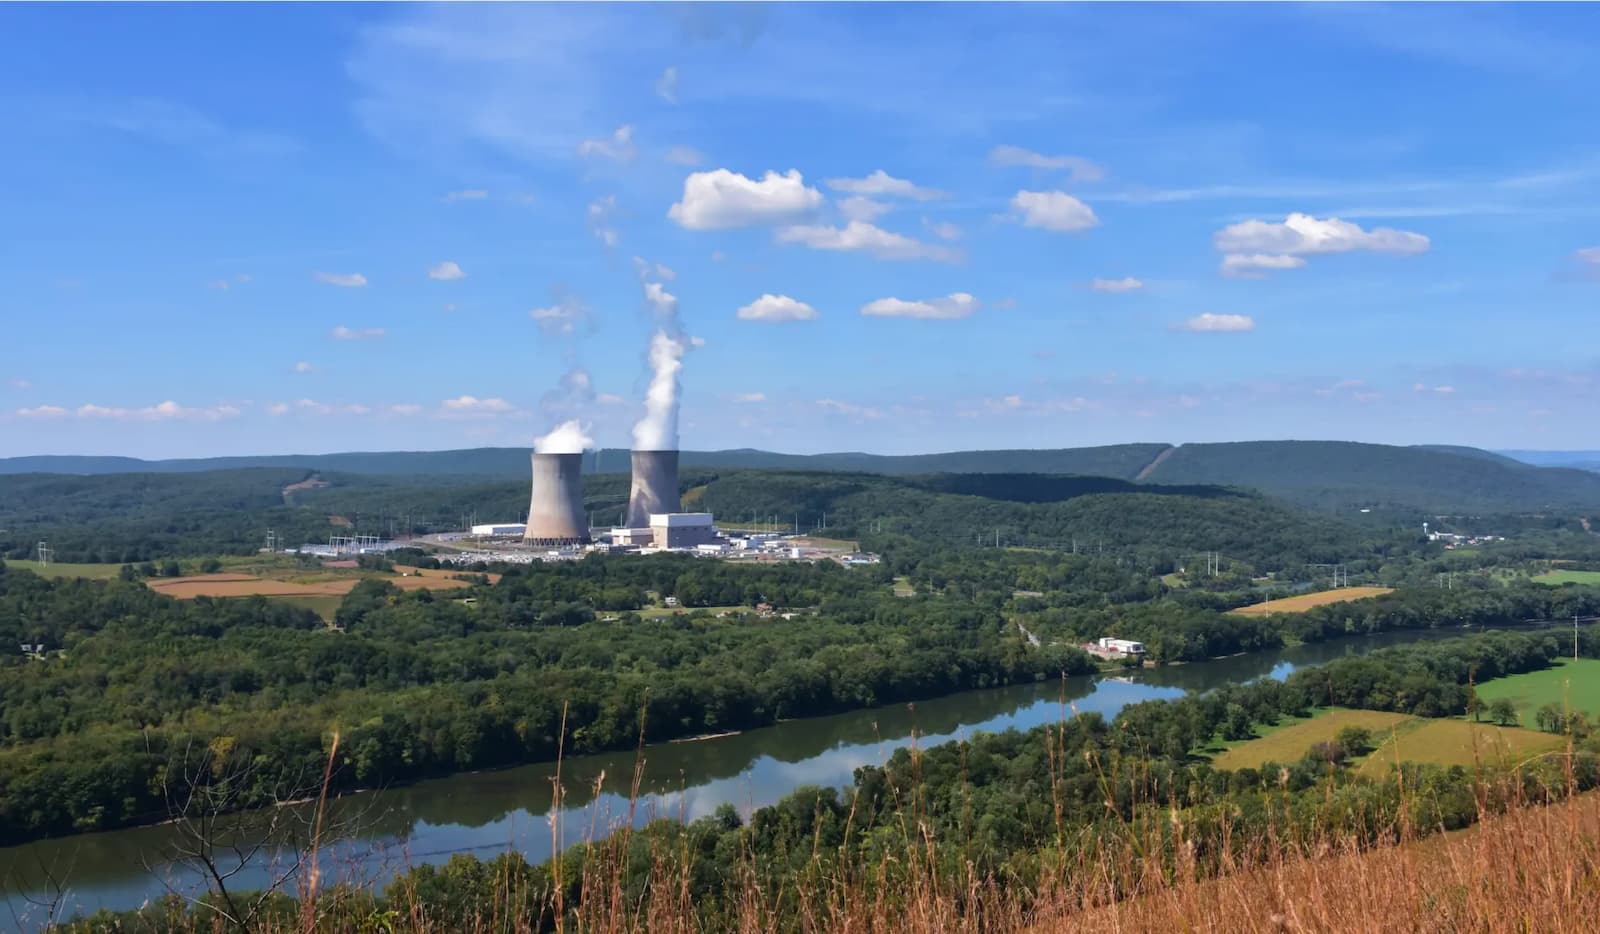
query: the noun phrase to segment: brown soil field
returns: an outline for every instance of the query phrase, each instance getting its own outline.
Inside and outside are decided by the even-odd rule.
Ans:
[[[1393,592],[1393,588],[1377,587],[1346,587],[1333,590],[1307,594],[1273,600],[1233,610],[1235,614],[1253,616],[1275,613],[1289,613],[1300,612],[1320,606],[1378,596]]]
[[[189,599],[200,596],[229,597],[258,595],[267,596],[341,596],[352,590],[359,581],[365,579],[386,580],[402,590],[445,590],[470,586],[470,582],[457,579],[451,576],[460,572],[452,570],[420,570],[413,568],[397,568],[410,576],[387,576],[347,577],[309,581],[289,581],[226,573],[149,581],[152,590],[180,599]],[[499,575],[489,574],[490,583],[498,582]]]

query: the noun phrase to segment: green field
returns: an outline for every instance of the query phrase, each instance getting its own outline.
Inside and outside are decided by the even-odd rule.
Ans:
[[[1387,774],[1393,765],[1401,761],[1449,766],[1497,765],[1516,766],[1541,753],[1555,751],[1563,747],[1565,740],[1559,736],[1515,727],[1507,728],[1455,718],[1426,719],[1414,718],[1383,739],[1376,750],[1365,757],[1359,768],[1360,774],[1377,777]]]
[[[1478,697],[1485,702],[1508,697],[1517,704],[1522,724],[1533,727],[1535,712],[1544,704],[1553,703],[1565,708],[1569,702],[1572,708],[1591,716],[1600,714],[1600,659],[1564,659],[1553,668],[1491,680],[1478,685],[1476,689]]]
[[[9,561],[10,566],[31,571],[43,577],[60,578],[113,579],[117,577],[123,564],[89,564],[55,563],[42,566],[34,561]]]
[[[1266,762],[1291,763],[1300,760],[1314,743],[1332,741],[1340,730],[1349,726],[1358,726],[1372,731],[1375,742],[1382,742],[1392,730],[1408,724],[1416,718],[1405,715],[1385,712],[1336,708],[1326,708],[1316,711],[1310,719],[1285,718],[1278,725],[1258,729],[1258,738],[1223,744],[1212,765],[1220,769],[1255,768]]]
[[[1587,585],[1600,585],[1600,571],[1562,570],[1553,570],[1534,577],[1535,582],[1551,585],[1560,585],[1568,583]]]

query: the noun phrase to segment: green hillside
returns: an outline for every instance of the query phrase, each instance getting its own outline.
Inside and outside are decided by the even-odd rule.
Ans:
[[[1183,445],[1163,460],[1147,479],[1163,483],[1221,484],[1255,489],[1306,505],[1342,510],[1366,507],[1437,512],[1477,511],[1498,512],[1600,508],[1600,474],[1565,468],[1540,468],[1444,450],[1341,442],[1279,441]]]

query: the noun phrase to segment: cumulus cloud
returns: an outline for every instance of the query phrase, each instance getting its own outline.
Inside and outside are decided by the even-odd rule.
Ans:
[[[464,189],[466,190],[451,191],[440,197],[440,202],[448,204],[458,203],[467,201],[484,200],[489,197],[489,191],[481,189]]]
[[[267,408],[270,415],[285,415],[292,410],[304,414],[319,416],[350,415],[365,415],[370,413],[370,408],[362,404],[333,404],[305,398],[301,398],[291,405],[286,403],[274,403]]]
[[[942,298],[920,301],[908,301],[892,297],[880,299],[869,303],[861,308],[861,315],[872,317],[895,317],[934,320],[955,320],[969,317],[981,307],[981,302],[969,293],[958,292]]]
[[[924,229],[936,237],[948,241],[961,240],[962,234],[960,227],[951,222],[935,222],[925,217],[922,221]]]
[[[1263,272],[1301,268],[1307,264],[1303,257],[1284,254],[1228,254],[1223,257],[1220,267],[1222,275],[1232,278],[1263,278]]]
[[[402,404],[393,404],[388,407],[388,412],[393,415],[404,417],[410,417],[418,415],[422,412],[422,406],[416,404],[404,403]]]
[[[342,325],[334,328],[330,333],[331,337],[338,340],[359,340],[382,339],[386,334],[386,330],[382,328],[371,328],[353,329]]]
[[[689,167],[699,166],[704,160],[704,155],[698,150],[690,146],[676,145],[669,148],[665,155],[665,160],[672,164]]]
[[[841,214],[849,221],[860,221],[869,223],[892,209],[889,205],[864,197],[850,197],[838,201],[838,207]]]
[[[919,201],[936,200],[945,197],[945,192],[919,186],[908,180],[896,178],[879,169],[862,178],[835,178],[825,180],[824,184],[836,191],[859,196],[901,197]]]
[[[1382,227],[1366,230],[1356,224],[1333,217],[1322,219],[1303,213],[1290,213],[1282,223],[1253,219],[1233,224],[1217,232],[1213,239],[1219,252],[1231,254],[1319,255],[1357,251],[1368,251],[1401,255],[1412,255],[1426,252],[1431,244],[1429,238],[1423,234]]]
[[[52,405],[41,405],[36,407],[26,408],[20,408],[15,411],[17,415],[24,418],[53,419],[67,416],[70,411],[63,407]]]
[[[430,268],[428,272],[428,277],[434,280],[449,281],[458,280],[466,277],[465,273],[455,261],[444,261]]]
[[[614,195],[607,195],[590,203],[585,211],[590,229],[608,248],[617,246],[620,238],[618,233],[610,223],[612,215],[616,212],[617,203]]]
[[[1256,323],[1250,316],[1235,314],[1217,314],[1208,312],[1190,318],[1181,325],[1180,329],[1193,332],[1212,333],[1228,333],[1247,332],[1254,329]]]
[[[687,175],[681,200],[670,207],[668,216],[684,228],[694,230],[724,229],[783,222],[814,212],[822,203],[823,197],[818,190],[806,185],[800,172],[792,169],[785,174],[769,171],[758,181],[727,169],[717,169]]]
[[[463,395],[455,398],[444,400],[441,404],[443,409],[447,412],[466,414],[499,414],[512,411],[514,407],[504,399],[496,397],[480,398],[469,395]]]
[[[335,286],[348,288],[363,287],[368,284],[367,278],[359,273],[352,273],[342,274],[338,273],[316,272],[313,276],[317,281]]]
[[[625,163],[633,161],[637,155],[637,149],[633,141],[634,128],[630,125],[622,125],[617,128],[608,139],[587,139],[580,142],[577,150],[580,157],[604,159]]]
[[[551,336],[573,334],[589,317],[587,306],[577,296],[565,293],[557,293],[555,304],[530,310],[529,317],[536,322],[543,332]]]
[[[304,374],[313,372],[315,368],[309,361],[299,361],[293,366],[296,373]]]
[[[1091,281],[1090,288],[1096,291],[1104,293],[1124,293],[1138,290],[1143,288],[1144,284],[1141,280],[1133,277],[1125,277],[1120,279],[1112,279],[1096,278]]]
[[[991,150],[989,157],[991,164],[1004,167],[1024,167],[1052,171],[1067,171],[1072,182],[1093,182],[1103,179],[1106,173],[1103,168],[1084,158],[1073,156],[1048,156],[1012,145],[1000,145]]]
[[[828,411],[862,420],[877,420],[883,417],[882,411],[874,407],[863,406],[829,398],[815,400],[815,405],[819,408]]]
[[[880,259],[893,260],[927,260],[952,263],[961,261],[961,252],[949,247],[930,244],[899,234],[888,231],[869,223],[852,219],[844,228],[824,225],[806,225],[781,228],[777,233],[779,243],[797,243],[814,249],[839,251],[866,252]]]
[[[655,84],[655,90],[658,96],[670,103],[677,104],[678,100],[679,72],[677,66],[667,66]]]
[[[776,295],[767,293],[749,304],[738,309],[737,316],[740,320],[755,321],[790,321],[811,320],[818,317],[818,313],[812,306],[785,295]]]
[[[732,397],[732,401],[743,404],[749,404],[765,402],[767,398],[765,394],[761,392],[738,393]]]
[[[1010,201],[1013,210],[1025,226],[1060,232],[1075,232],[1092,228],[1098,224],[1098,219],[1090,207],[1071,195],[1061,191],[1033,191],[1021,190]]]

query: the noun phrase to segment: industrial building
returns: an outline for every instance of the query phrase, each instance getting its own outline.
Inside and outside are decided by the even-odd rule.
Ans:
[[[711,513],[662,513],[650,515],[649,520],[653,547],[666,550],[695,549],[702,545],[716,544],[717,534]]]
[[[525,535],[527,525],[520,523],[494,523],[490,524],[479,524],[471,526],[471,534],[475,537],[491,537],[500,538],[504,537],[521,538]]]

